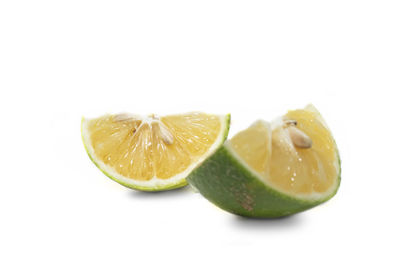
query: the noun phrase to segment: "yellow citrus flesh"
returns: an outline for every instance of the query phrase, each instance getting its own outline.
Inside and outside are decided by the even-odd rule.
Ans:
[[[270,150],[271,142],[271,130],[269,124],[266,122],[260,121],[256,121],[252,126],[245,130],[237,134],[230,140],[230,144],[234,149],[249,166],[254,170],[259,173],[264,177],[268,177],[269,175]]]
[[[267,183],[284,192],[296,195],[309,195],[313,193],[323,193],[329,190],[335,182],[339,173],[338,158],[335,142],[329,130],[319,114],[315,108],[309,108],[290,111],[282,118],[281,123],[276,123],[271,127],[267,122],[257,122],[249,128],[232,138],[230,142],[231,146],[237,153],[249,166],[263,177]],[[300,148],[295,146],[291,140],[287,128],[283,121],[287,120],[295,120],[298,128],[310,137],[312,141],[312,148]]]
[[[221,129],[221,120],[219,116],[210,115],[202,113],[191,113],[187,114],[167,116],[159,118],[152,117],[146,118],[135,118],[124,120],[118,120],[112,115],[105,116],[88,121],[87,129],[92,148],[97,159],[101,161],[109,167],[113,168],[117,173],[127,178],[142,181],[148,181],[155,177],[161,179],[168,179],[184,171],[210,149],[219,136]],[[173,143],[167,141],[161,132],[160,127],[164,127],[172,136]]]

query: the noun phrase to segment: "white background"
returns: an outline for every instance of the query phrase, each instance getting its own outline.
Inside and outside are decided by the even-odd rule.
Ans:
[[[399,137],[400,41],[400,1],[357,1],[353,0],[319,1],[223,1],[219,0],[107,1],[35,1],[1,0],[0,5],[0,107],[1,111],[0,154],[1,169],[0,186],[0,266],[224,266],[341,266],[348,265],[399,266],[399,185]],[[306,212],[283,219],[267,220],[244,219],[220,210],[189,189],[152,194],[133,191],[123,187],[104,176],[90,161],[80,139],[80,116],[97,116],[109,112],[157,113],[164,114],[198,110],[213,113],[232,113],[231,136],[259,118],[272,119],[290,109],[301,107],[312,102],[326,119],[337,141],[343,162],[342,183],[338,194],[327,203]]]

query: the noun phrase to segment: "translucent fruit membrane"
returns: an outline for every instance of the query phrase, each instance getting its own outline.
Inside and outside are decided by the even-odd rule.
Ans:
[[[295,194],[302,194],[323,193],[329,190],[336,180],[338,175],[338,156],[334,140],[319,114],[313,107],[303,109],[290,111],[281,119],[274,123],[272,127],[269,123],[262,121],[258,121],[247,129],[239,133],[230,140],[230,145],[237,153],[251,168],[257,172],[270,184],[282,191]],[[284,120],[294,120],[298,122],[296,127],[308,135],[312,141],[312,148],[298,148],[292,142]]]
[[[152,118],[138,119],[131,119],[123,121],[114,120],[114,116],[104,116],[90,121],[88,127],[89,134],[96,157],[107,165],[114,168],[115,171],[124,176],[132,179],[145,181],[156,177],[162,179],[170,178],[183,171],[193,162],[203,155],[214,143],[218,137],[221,125],[220,117],[201,113],[191,113],[189,114],[166,116],[159,119]],[[173,141],[170,145],[165,141],[160,133],[160,127],[165,127],[173,137]]]

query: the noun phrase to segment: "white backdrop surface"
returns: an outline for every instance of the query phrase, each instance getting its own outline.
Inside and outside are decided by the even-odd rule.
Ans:
[[[2,0],[0,4],[0,107],[1,111],[0,156],[1,167],[0,190],[0,266],[217,266],[343,266],[348,265],[399,266],[399,148],[400,30],[400,3],[396,1],[220,1],[154,1],[17,1]],[[156,194],[137,192],[123,187],[104,176],[90,161],[84,150],[80,136],[80,116],[98,116],[108,112],[122,112],[169,114],[191,111],[232,114],[230,137],[259,118],[272,119],[290,109],[301,107],[312,102],[326,119],[336,139],[342,158],[342,184],[337,195],[325,204],[303,213],[282,219],[266,220],[245,219],[222,211],[188,188]]]

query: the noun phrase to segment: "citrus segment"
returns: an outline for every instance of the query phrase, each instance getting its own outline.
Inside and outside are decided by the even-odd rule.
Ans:
[[[288,215],[308,209],[328,200],[336,193],[340,183],[340,162],[337,147],[330,131],[317,110],[312,105],[302,109],[294,110],[270,123],[263,121],[257,121],[247,129],[237,134],[220,148],[187,178],[188,182],[209,200],[218,206],[230,212],[244,216],[259,217],[276,217]]]
[[[195,166],[216,149],[225,140],[229,127],[229,115],[223,116],[212,115],[196,112],[187,114],[167,116],[159,118],[153,114],[147,117],[127,114],[109,115],[90,120],[82,119],[82,134],[84,143],[89,155],[99,168],[114,180],[129,187],[144,190],[160,190],[182,186],[186,184],[185,178]]]
[[[290,111],[284,116],[283,120],[294,120],[298,123],[296,127],[309,136],[312,141],[312,147],[309,149],[296,148],[296,146],[284,146],[280,141],[288,136],[287,130],[280,125],[272,132],[277,141],[272,142],[271,172],[269,181],[280,189],[298,195],[315,194],[322,194],[329,190],[336,180],[338,174],[337,153],[335,142],[329,130],[319,120],[314,112],[305,109]]]
[[[303,109],[290,111],[284,116],[273,122],[271,127],[267,122],[258,122],[240,133],[233,137],[230,143],[237,154],[270,185],[281,191],[301,197],[315,197],[328,191],[335,182],[338,173],[337,154],[335,142],[328,128],[320,121],[319,114],[313,110]],[[296,128],[302,132],[312,140],[312,144],[311,148],[305,148],[297,147],[293,142],[287,122],[296,122]],[[259,153],[263,150],[262,154]]]
[[[203,155],[214,142],[221,130],[221,121],[219,117],[198,113],[186,114],[181,116],[177,115],[163,117],[161,120],[173,134],[184,150],[188,152],[193,157],[197,157]]]
[[[238,155],[254,170],[262,175],[267,178],[269,175],[271,152],[270,148],[271,146],[271,133],[270,124],[262,120],[256,122],[249,128],[235,135],[230,141],[231,145]]]

